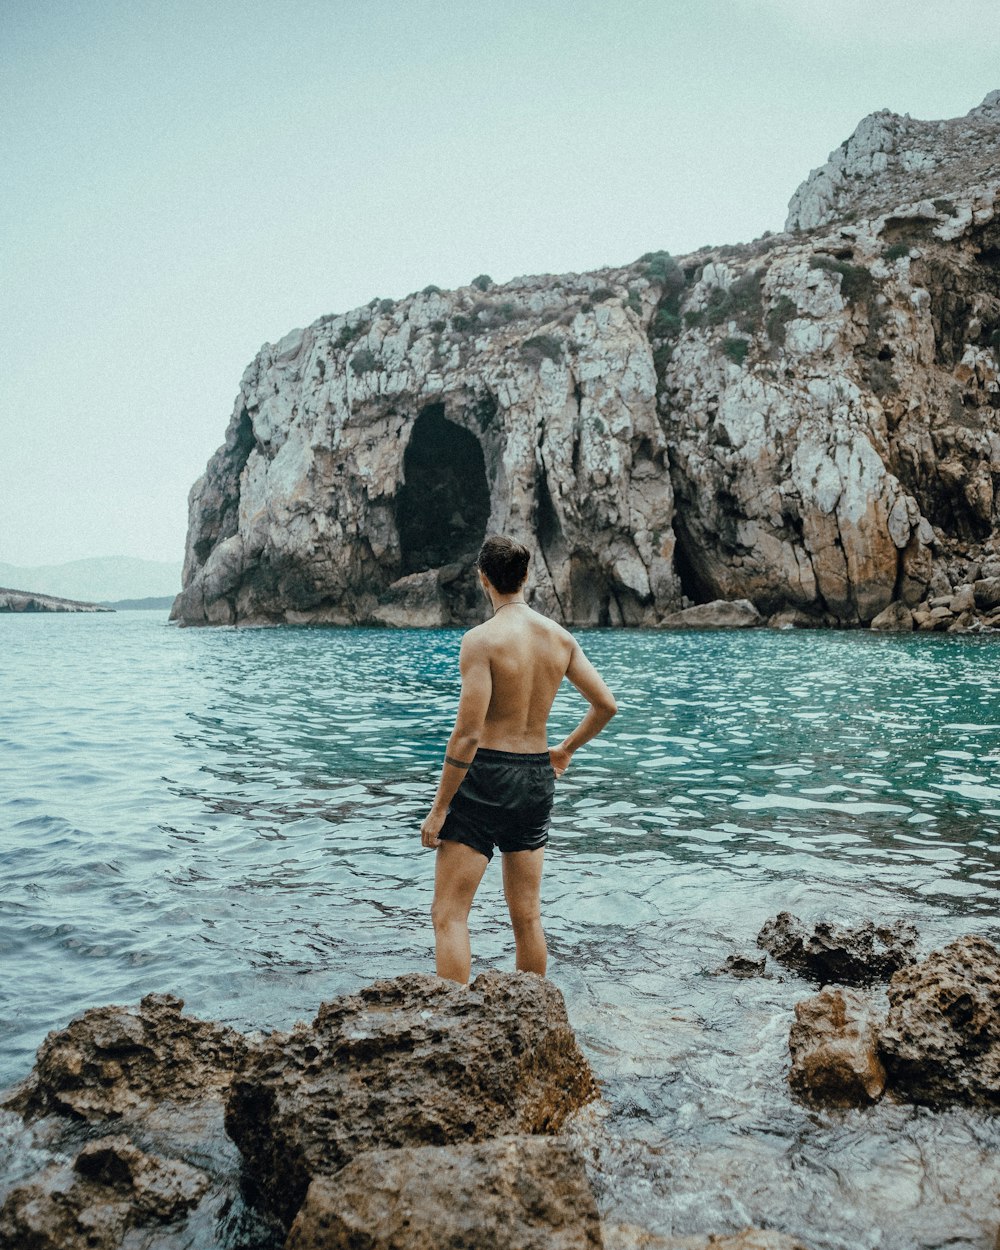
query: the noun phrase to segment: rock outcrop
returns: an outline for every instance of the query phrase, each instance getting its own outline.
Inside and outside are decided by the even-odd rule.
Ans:
[[[604,1250],[810,1250],[798,1237],[771,1230],[748,1228],[738,1233],[684,1236],[675,1237],[658,1235],[634,1226],[622,1225],[604,1225]]]
[[[932,1104],[963,1102],[1000,1108],[1000,949],[979,937],[964,937],[944,947],[920,963],[895,973],[889,987],[889,1016],[880,1038],[880,1047],[892,1090],[908,1100]]]
[[[0,1245],[21,1250],[117,1250],[130,1229],[171,1222],[195,1206],[211,1183],[205,1174],[181,1162],[160,1158],[138,1149],[126,1136],[119,1135],[88,1142],[79,1152],[71,1165],[52,1164],[30,1183],[11,1190],[0,1209]]]
[[[349,1250],[362,1245],[368,1250],[437,1250],[441,1247],[488,1247],[492,1250],[603,1250],[600,1219],[581,1158],[568,1144],[556,1138],[513,1136],[475,1144],[363,1152],[335,1175],[314,1179],[285,1243],[285,1250]]]
[[[74,612],[110,612],[115,610],[111,607],[92,603],[61,598],[54,596],[0,587],[0,613]]]
[[[227,1090],[235,1065],[247,1049],[244,1036],[224,1026],[182,1015],[183,1000],[171,995],[151,993],[142,999],[137,1009],[115,1006],[90,1009],[61,1030],[51,1032],[40,1046],[31,1076],[3,1099],[2,1105],[30,1118],[54,1114],[74,1116],[93,1123],[141,1113],[165,1100],[202,1102],[213,1096],[219,1100]]]
[[[765,922],[757,937],[758,945],[784,966],[819,984],[864,985],[887,980],[898,970],[914,962],[917,939],[916,928],[903,920],[880,926],[868,920],[853,928],[823,921],[816,924],[811,931],[797,917],[786,911]]]
[[[795,1004],[795,1020],[789,1038],[792,1066],[789,1076],[790,1087],[802,1098],[833,1106],[863,1106],[879,1100],[886,1087],[886,1074],[878,1054],[878,1030],[880,1022],[870,1003],[857,991],[834,988]]]
[[[348,314],[325,317],[262,348],[242,379],[225,441],[192,491],[183,587],[171,615],[183,623],[306,622],[447,625],[482,620],[483,605],[470,563],[486,530],[507,532],[531,545],[528,602],[565,623],[649,626],[691,605],[746,599],[766,618],[837,625],[868,624],[892,604],[903,604],[918,631],[1000,628],[1000,600],[979,585],[1000,573],[1000,229],[997,217],[1000,98],[995,92],[965,118],[931,124],[877,113],[794,195],[788,229],[746,245],[709,248],[676,259],[654,252],[631,264],[586,274],[521,278],[498,287],[485,278],[450,293],[430,287],[401,301],[377,300]]]
[[[593,1078],[568,1024],[562,997],[552,984],[533,975],[486,972],[466,987],[417,973],[376,984],[358,994],[323,1004],[312,1025],[272,1036],[248,1054],[231,1087],[226,1118],[227,1131],[239,1147],[254,1200],[288,1227],[315,1177],[336,1172],[375,1143],[384,1148],[459,1145],[510,1134],[556,1133],[569,1113],[596,1096]]]

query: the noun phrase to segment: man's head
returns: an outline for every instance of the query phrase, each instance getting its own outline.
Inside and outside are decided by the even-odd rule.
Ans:
[[[492,535],[486,538],[478,554],[477,565],[480,572],[500,594],[510,594],[520,589],[526,578],[531,555],[527,548],[504,536]]]

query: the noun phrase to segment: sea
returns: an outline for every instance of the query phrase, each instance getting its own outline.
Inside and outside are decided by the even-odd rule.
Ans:
[[[968,933],[1000,941],[1000,636],[896,635],[822,631],[670,632],[581,629],[577,637],[616,695],[621,711],[560,778],[542,893],[552,980],[564,993],[570,1020],[602,1087],[602,1098],[573,1124],[605,1220],[675,1235],[766,1227],[797,1235],[814,1250],[992,1250],[1000,1217],[1000,1121],[984,1110],[916,1108],[887,1100],[866,1110],[814,1110],[790,1095],[787,1040],[795,1003],[816,988],[769,961],[766,976],[743,979],[718,971],[730,954],[754,954],[760,926],[785,909],[807,922],[913,922],[924,954]],[[282,1028],[313,1017],[320,1003],[381,978],[434,967],[430,906],[435,854],[420,847],[419,826],[429,807],[457,704],[459,631],[293,628],[177,629],[160,612],[124,611],[109,615],[0,615],[0,1086],[24,1077],[45,1034],[92,1005],[135,1002],[151,990],[180,995],[188,1012],[248,1030]],[[473,971],[514,966],[497,860],[489,868],[472,912]],[[551,742],[561,740],[585,711],[578,693],[565,683],[550,716]],[[8,1124],[0,1150],[0,1190],[25,1171]]]

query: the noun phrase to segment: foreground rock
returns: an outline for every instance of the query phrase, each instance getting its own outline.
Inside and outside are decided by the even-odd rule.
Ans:
[[[783,912],[765,923],[757,936],[757,944],[787,968],[821,984],[862,985],[887,980],[899,969],[914,962],[917,937],[916,929],[906,921],[876,926],[869,920],[852,929],[827,922],[818,922],[811,931],[792,913]]]
[[[827,989],[813,997],[795,1004],[795,1020],[790,1033],[789,1044],[792,1060],[789,1082],[796,1093],[806,1099],[833,1106],[863,1106],[879,1100],[886,1087],[886,1074],[878,1055],[878,1030],[880,1022],[868,1001],[858,991],[839,989]]]
[[[286,1242],[286,1250],[437,1250],[443,1247],[500,1250],[602,1250],[600,1219],[581,1158],[566,1142],[553,1138],[512,1136],[477,1144],[370,1151],[361,1154],[335,1175],[313,1180]]]
[[[51,1032],[40,1046],[31,1076],[3,1100],[3,1105],[29,1118],[48,1114],[69,1115],[91,1121],[100,1121],[147,1111],[162,1101],[199,1101],[220,1097],[227,1091],[234,1067],[247,1048],[244,1036],[222,1025],[182,1015],[183,1000],[167,994],[149,994],[141,1000],[138,1008],[111,1006],[90,1009],[62,1030]]]
[[[54,1165],[40,1173],[32,1183],[11,1190],[0,1209],[0,1245],[15,1250],[112,1250],[120,1245],[129,1229],[172,1222],[196,1205],[209,1186],[208,1176],[182,1162],[160,1158],[138,1149],[127,1137],[119,1135],[92,1141],[82,1148],[71,1165]]]
[[[604,1225],[604,1250],[810,1250],[807,1246],[795,1237],[775,1231],[749,1228],[735,1234],[698,1235],[677,1237],[657,1235],[634,1226],[624,1225]]]
[[[288,1227],[314,1178],[335,1172],[374,1146],[389,1148],[479,1142],[506,1134],[556,1133],[569,1113],[595,1096],[594,1080],[569,1027],[561,994],[551,983],[533,975],[486,972],[466,988],[428,975],[413,974],[374,984],[358,994],[322,1005],[312,1025],[270,1037],[248,1054],[231,1087],[226,1116],[226,1129],[241,1150],[252,1197]]]
[[[703,604],[697,604],[666,616],[660,624],[667,629],[735,629],[756,627],[765,624],[762,616],[748,599],[733,601],[718,600]]]
[[[92,603],[61,598],[54,596],[4,588],[0,588],[0,613],[72,612],[112,612],[113,608]]]
[[[1000,950],[987,940],[969,936],[953,942],[920,963],[895,973],[888,989],[890,1011],[880,1039],[881,1052],[892,1090],[907,1099],[932,1104],[956,1101],[1000,1107]]]

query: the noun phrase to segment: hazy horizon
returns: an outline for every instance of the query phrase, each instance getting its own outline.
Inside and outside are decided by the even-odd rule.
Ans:
[[[0,410],[8,454],[0,511],[0,561],[28,567],[108,554],[174,562],[183,557],[188,491],[223,438],[242,372],[262,345],[323,315],[434,284],[450,289],[485,271],[501,282],[526,273],[580,271],[626,262],[649,250],[690,251],[706,243],[740,242],[782,227],[791,193],[870,112],[882,108],[928,118],[962,116],[999,84],[1000,11],[961,1],[944,12],[925,0],[889,0],[877,8],[852,0],[706,0],[697,7],[651,0],[509,0],[485,6],[466,0],[394,0],[375,7],[300,0],[281,6],[183,1],[146,9],[121,3],[13,0],[0,10],[0,94],[8,123],[0,140],[10,176],[2,214],[4,390]],[[970,67],[968,30],[975,30],[976,62]]]

